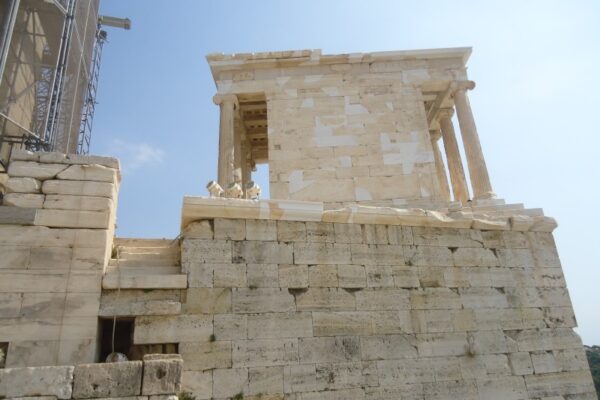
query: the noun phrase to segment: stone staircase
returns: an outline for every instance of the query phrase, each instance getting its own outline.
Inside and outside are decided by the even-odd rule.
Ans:
[[[104,289],[182,289],[187,287],[187,275],[181,273],[180,254],[180,242],[166,239],[141,239],[115,238],[113,246],[113,256],[104,275],[102,285]]]

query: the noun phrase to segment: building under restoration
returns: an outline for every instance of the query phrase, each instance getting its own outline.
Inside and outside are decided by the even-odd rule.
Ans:
[[[99,8],[100,0],[5,0],[0,5],[0,172],[5,169],[12,149],[16,147],[31,150],[54,151],[83,154],[88,153],[102,47],[107,33],[100,29]]]

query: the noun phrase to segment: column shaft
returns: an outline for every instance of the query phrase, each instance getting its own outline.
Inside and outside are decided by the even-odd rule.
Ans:
[[[460,201],[464,206],[469,199],[469,193],[465,175],[461,159],[454,129],[451,119],[450,114],[446,113],[441,115],[439,121],[442,132],[443,141],[448,165],[454,198],[455,201]]]
[[[454,93],[454,101],[462,137],[474,195],[474,199],[495,197],[492,188],[487,168],[481,147],[478,134],[472,112],[466,92],[467,89],[474,87],[472,83],[470,87],[461,87]]]
[[[431,137],[431,142],[433,150],[435,166],[441,192],[441,195],[444,200],[450,200],[450,195],[448,182],[446,170],[441,154],[438,141],[440,137],[440,132],[436,132],[430,135]]]
[[[218,175],[218,182],[225,188],[230,184],[235,182],[234,172],[235,162],[235,128],[234,124],[235,110],[237,103],[236,95],[216,95],[213,99],[215,103],[220,106],[220,119],[219,142]]]

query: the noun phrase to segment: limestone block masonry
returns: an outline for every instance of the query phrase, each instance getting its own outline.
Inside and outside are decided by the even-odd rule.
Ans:
[[[182,244],[182,268],[188,275],[188,286],[180,315],[136,317],[135,338],[137,344],[178,342],[184,365],[183,386],[199,399],[226,399],[242,395],[247,399],[594,399],[594,389],[580,338],[572,331],[576,324],[552,234],[541,231],[466,229],[399,225],[215,218],[191,222],[185,229]]]
[[[148,355],[141,361],[97,364],[86,364],[71,366],[55,366],[0,369],[0,398],[15,399],[32,399],[54,400],[111,398],[120,399],[128,398],[140,400],[177,400],[181,387],[181,371],[182,361],[180,356]]]
[[[115,225],[116,201],[120,178],[118,161],[114,158],[14,151],[9,168],[0,214],[0,342],[9,342],[5,367],[56,365],[70,365],[97,361],[98,317],[103,272],[110,258]]]

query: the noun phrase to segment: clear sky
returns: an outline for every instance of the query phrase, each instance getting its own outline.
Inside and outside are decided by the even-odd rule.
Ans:
[[[206,195],[205,184],[216,177],[219,109],[212,103],[215,87],[204,55],[214,52],[231,53],[320,48],[328,54],[446,47],[473,46],[468,73],[478,86],[469,95],[495,192],[510,203],[522,203],[531,208],[541,207],[560,222],[555,235],[583,341],[587,344],[600,344],[600,166],[600,117],[596,103],[600,90],[600,1],[534,1],[512,0],[490,1],[391,1],[309,1],[101,0],[101,14],[132,18],[133,26],[129,32],[107,27],[109,40],[104,49],[91,153],[118,156],[124,166],[118,213],[118,236],[174,238],[178,233],[183,195]],[[256,180],[266,189],[267,175],[262,171]]]

